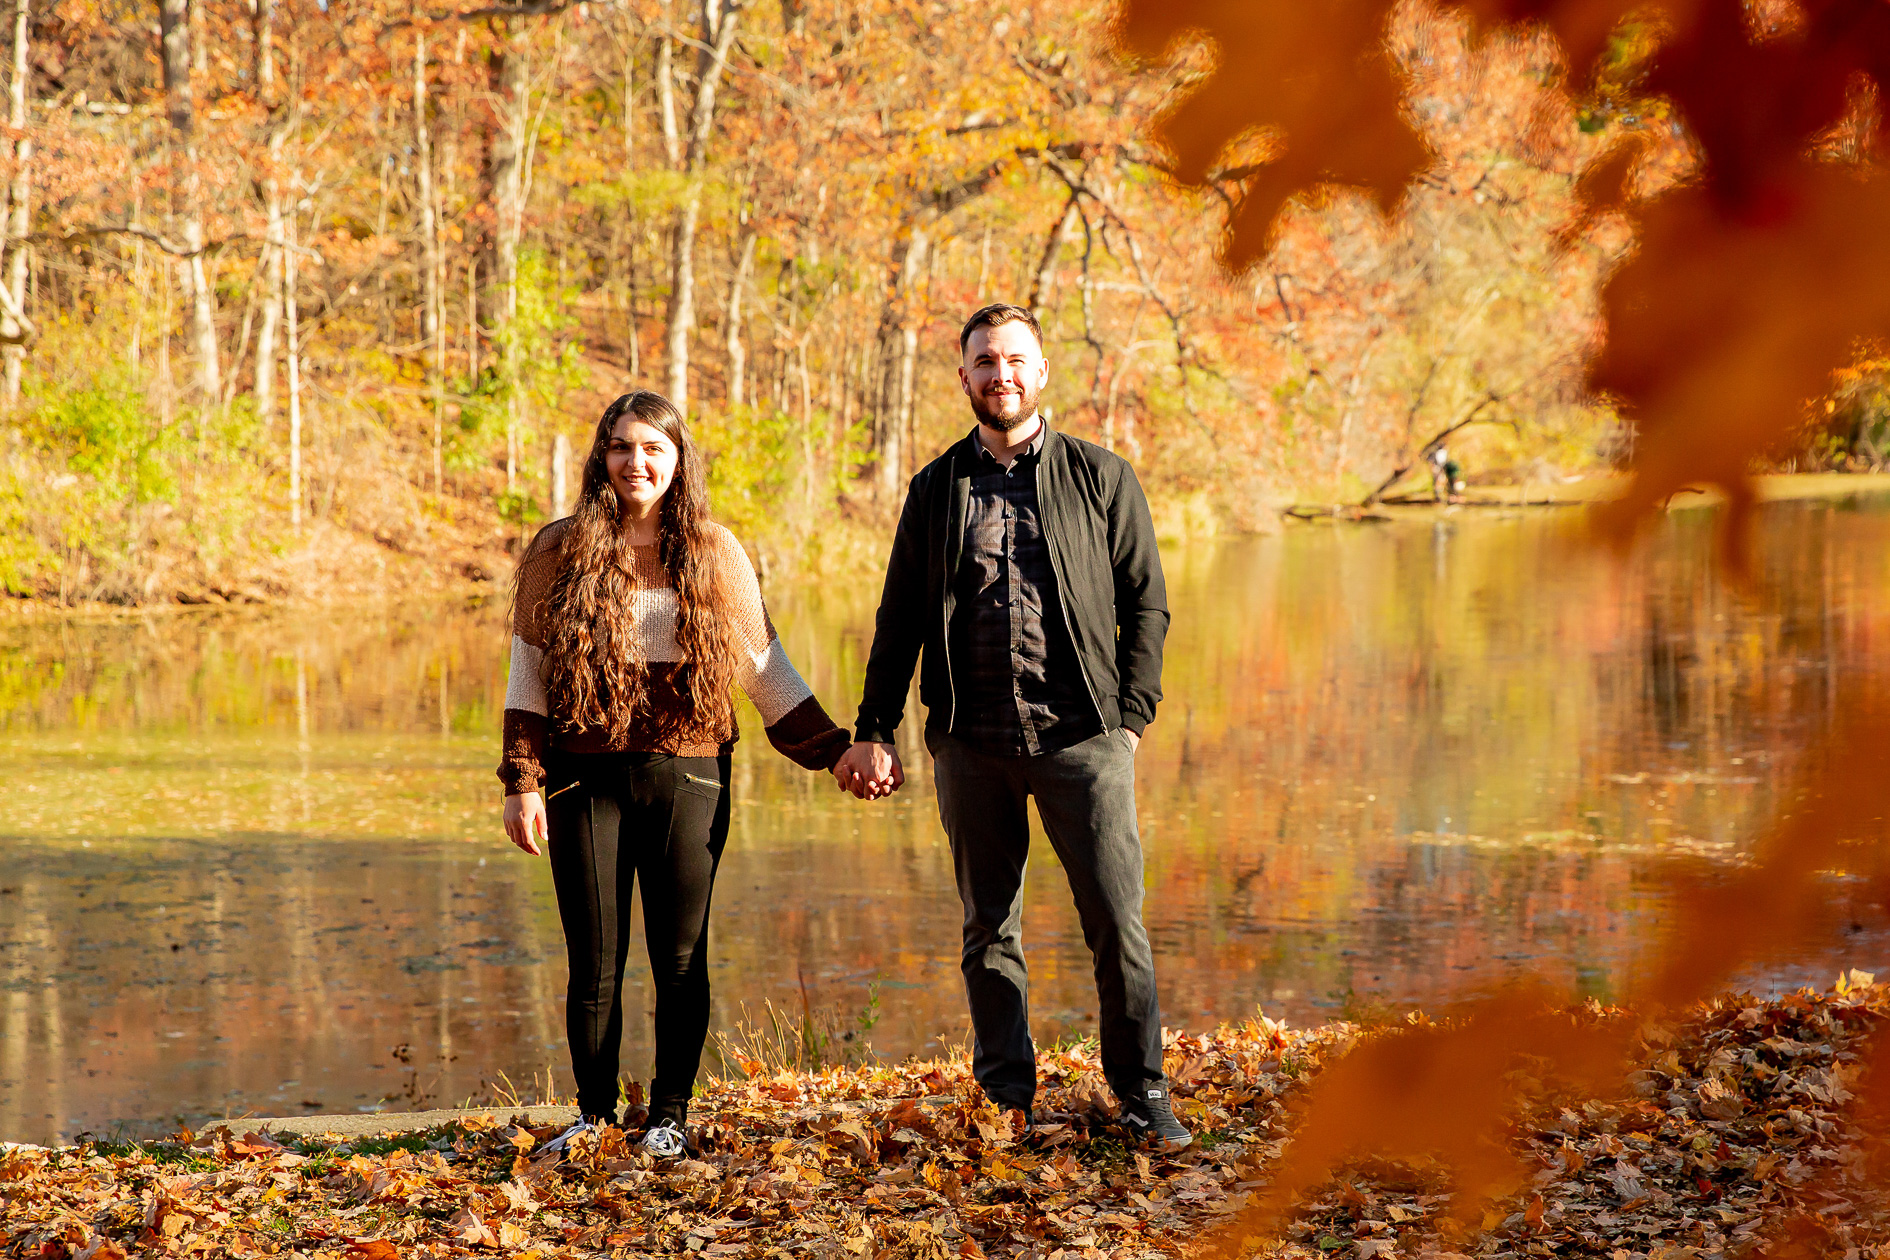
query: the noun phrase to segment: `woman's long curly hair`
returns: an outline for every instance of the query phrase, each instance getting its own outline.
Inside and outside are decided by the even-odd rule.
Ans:
[[[620,504],[605,459],[615,426],[626,416],[650,425],[676,445],[679,463],[659,508],[657,553],[678,599],[676,634],[683,658],[677,683],[696,721],[714,720],[729,709],[735,657],[715,549],[708,534],[710,515],[702,459],[679,410],[667,398],[648,390],[618,397],[602,414],[585,464],[580,498],[561,542],[561,564],[547,597],[547,687],[552,707],[569,729],[601,731],[614,742],[628,733],[634,714],[648,706],[647,671],[635,618],[634,550],[625,538]]]

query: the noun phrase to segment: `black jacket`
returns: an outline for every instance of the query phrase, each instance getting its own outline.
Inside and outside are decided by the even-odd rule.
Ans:
[[[1130,464],[1095,444],[1049,431],[1037,466],[1039,507],[1064,616],[1090,698],[1104,731],[1123,726],[1139,735],[1154,716],[1159,699],[1163,645],[1169,621],[1164,580],[1148,505]],[[889,742],[902,717],[913,666],[923,652],[919,697],[927,707],[927,734],[949,733],[953,719],[954,692],[947,643],[955,602],[953,577],[960,562],[969,498],[969,481],[980,453],[975,430],[913,476],[893,544],[867,669],[855,740]]]

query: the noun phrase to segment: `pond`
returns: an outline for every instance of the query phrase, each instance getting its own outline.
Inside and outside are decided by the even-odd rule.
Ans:
[[[1573,513],[1470,510],[1370,527],[1313,528],[1166,550],[1173,614],[1163,706],[1138,756],[1150,926],[1167,1023],[1193,1029],[1262,1012],[1294,1023],[1444,1004],[1521,974],[1604,1000],[1632,983],[1662,922],[1658,878],[1670,862],[1733,862],[1788,792],[1795,753],[1826,726],[1839,693],[1890,648],[1890,502],[1869,499],[1763,508],[1754,589],[1741,595],[1714,566],[1711,511],[1674,512],[1620,560],[1579,546]],[[569,1087],[562,1036],[563,949],[546,867],[503,843],[494,765],[506,665],[502,599],[482,604],[16,622],[0,629],[0,774],[9,786],[0,860],[0,1138],[44,1142],[84,1133],[148,1135],[211,1117],[441,1105]],[[883,1058],[934,1053],[968,1039],[957,965],[958,907],[914,719],[903,730],[909,787],[890,803],[859,803],[773,755],[749,711],[733,777],[737,808],[711,930],[717,1030],[809,1008]],[[1029,875],[1025,924],[1037,1040],[1081,1037],[1095,1027],[1089,962],[1056,860],[1040,843]],[[850,719],[870,636],[877,573],[855,583],[769,591],[789,651],[834,714]],[[1890,932],[1864,915],[1846,938],[1748,979],[1759,987],[1828,982],[1838,968],[1882,957]],[[648,1018],[631,1019],[626,1070],[648,1080]],[[631,1011],[650,1005],[639,945],[629,977]]]

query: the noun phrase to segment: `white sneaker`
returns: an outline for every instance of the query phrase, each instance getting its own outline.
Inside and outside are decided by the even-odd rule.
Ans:
[[[540,1148],[540,1153],[562,1151],[566,1150],[572,1140],[581,1134],[596,1132],[597,1127],[588,1120],[580,1119],[556,1137],[551,1139]]]
[[[673,1158],[683,1154],[687,1148],[685,1134],[680,1122],[666,1117],[650,1127],[643,1137],[641,1144],[646,1151],[659,1158]]]

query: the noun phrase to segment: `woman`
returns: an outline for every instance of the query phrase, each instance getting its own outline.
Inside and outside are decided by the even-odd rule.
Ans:
[[[535,857],[546,841],[570,960],[567,1030],[583,1125],[615,1123],[632,881],[641,880],[646,940],[656,995],[656,1068],[644,1146],[663,1156],[683,1151],[686,1114],[711,1014],[705,936],[712,884],[730,825],[728,773],[736,729],[729,688],[738,684],[757,706],[774,747],[808,769],[830,769],[848,744],[787,658],[765,612],[753,568],[732,533],[710,520],[701,459],[674,404],[643,390],[613,401],[598,424],[575,513],[542,529],[520,563],[514,594],[512,654],[499,776],[505,785],[504,826],[514,844]]]

